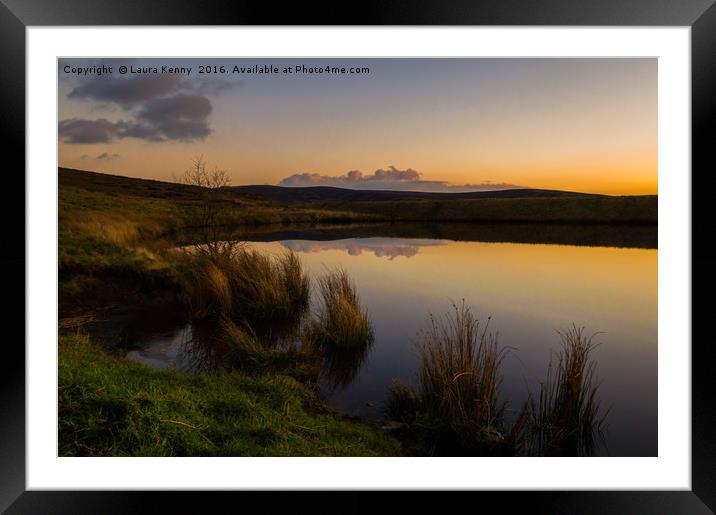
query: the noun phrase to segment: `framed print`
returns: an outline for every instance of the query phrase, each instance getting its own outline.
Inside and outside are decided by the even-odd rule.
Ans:
[[[293,491],[267,501],[293,503],[336,490],[362,507],[380,501],[375,490],[408,490],[416,503],[445,503],[418,491],[477,497],[543,512],[616,511],[707,513],[714,508],[713,419],[707,351],[699,334],[705,308],[692,294],[713,284],[706,252],[694,256],[696,233],[709,230],[709,214],[695,196],[711,190],[709,136],[713,106],[716,9],[709,0],[672,6],[632,3],[544,2],[536,13],[519,5],[365,5],[348,20],[324,11],[271,13],[250,5],[93,5],[79,0],[63,4],[5,1],[2,10],[3,113],[8,150],[26,145],[8,191],[25,190],[24,237],[16,222],[7,232],[16,240],[3,257],[9,268],[25,265],[24,304],[10,302],[8,320],[26,319],[24,352],[16,345],[5,361],[2,505],[9,513],[154,510],[182,490],[220,491],[232,499],[255,490]],[[182,509],[201,508],[210,492],[175,497]],[[19,273],[7,273],[7,281],[19,291]],[[7,202],[8,218],[20,208]]]

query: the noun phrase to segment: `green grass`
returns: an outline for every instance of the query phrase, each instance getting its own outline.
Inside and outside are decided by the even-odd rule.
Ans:
[[[60,337],[59,359],[59,456],[394,456],[400,451],[397,441],[369,426],[346,419],[318,402],[315,393],[291,378],[283,375],[250,376],[237,371],[221,375],[190,374],[155,370],[140,364],[110,357],[91,344],[85,336],[71,335]]]

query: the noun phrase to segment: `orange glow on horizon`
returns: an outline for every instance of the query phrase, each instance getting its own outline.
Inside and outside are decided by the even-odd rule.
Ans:
[[[606,168],[583,174],[585,168],[575,168],[578,172],[568,170],[550,169],[533,170],[528,174],[522,169],[517,169],[513,172],[501,171],[499,175],[504,177],[504,182],[535,189],[548,189],[610,195],[658,195],[658,184],[656,170],[633,169],[631,170]],[[176,177],[180,177],[190,159],[160,159],[163,168],[169,166],[171,172],[158,172],[159,167],[155,160],[130,166],[126,163],[88,163],[82,160],[65,158],[61,155],[59,166],[116,175],[173,182]],[[233,172],[237,167],[222,165],[229,173],[233,185],[264,184],[274,184],[289,173],[272,173],[266,170],[258,172]],[[453,185],[475,184],[474,174],[460,171],[454,173],[446,174],[449,180],[443,179],[440,175],[424,174],[432,180],[442,180]],[[492,183],[503,182],[492,179],[485,182]],[[278,177],[274,181],[266,180],[267,177]]]

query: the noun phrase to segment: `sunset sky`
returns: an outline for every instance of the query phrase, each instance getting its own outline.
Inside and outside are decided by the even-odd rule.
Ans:
[[[194,157],[202,154],[209,164],[228,171],[234,184],[326,185],[370,189],[402,189],[436,191],[466,191],[519,186],[614,194],[657,194],[657,60],[651,59],[254,59],[60,59],[58,76],[59,166],[167,181],[182,174]],[[300,64],[309,66],[368,67],[370,74],[283,74],[283,68]],[[135,67],[193,67],[189,74],[117,72],[120,65]],[[79,76],[64,69],[100,65],[113,66],[113,74]],[[234,67],[277,66],[279,74],[231,73]],[[225,66],[228,74],[198,74],[198,65]]]

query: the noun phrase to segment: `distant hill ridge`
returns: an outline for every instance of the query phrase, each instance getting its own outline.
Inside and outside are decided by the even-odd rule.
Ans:
[[[509,198],[600,197],[604,195],[555,190],[535,189],[511,189],[488,191],[449,193],[410,191],[372,190],[359,190],[343,188],[322,186],[310,187],[287,187],[267,185],[229,186],[225,189],[244,195],[263,198],[285,203],[305,202],[356,201],[426,200],[453,200],[496,198]]]
[[[512,189],[489,191],[449,193],[379,190],[358,190],[343,188],[322,186],[310,187],[289,187],[266,185],[228,186],[223,190],[238,197],[272,201],[285,204],[293,203],[362,201],[431,200],[455,200],[497,198],[553,198],[576,197],[605,197],[602,195],[556,190],[534,189]],[[122,191],[128,194],[151,197],[183,199],[196,198],[198,187],[150,179],[144,179],[58,167],[59,183],[95,191],[115,192]]]

